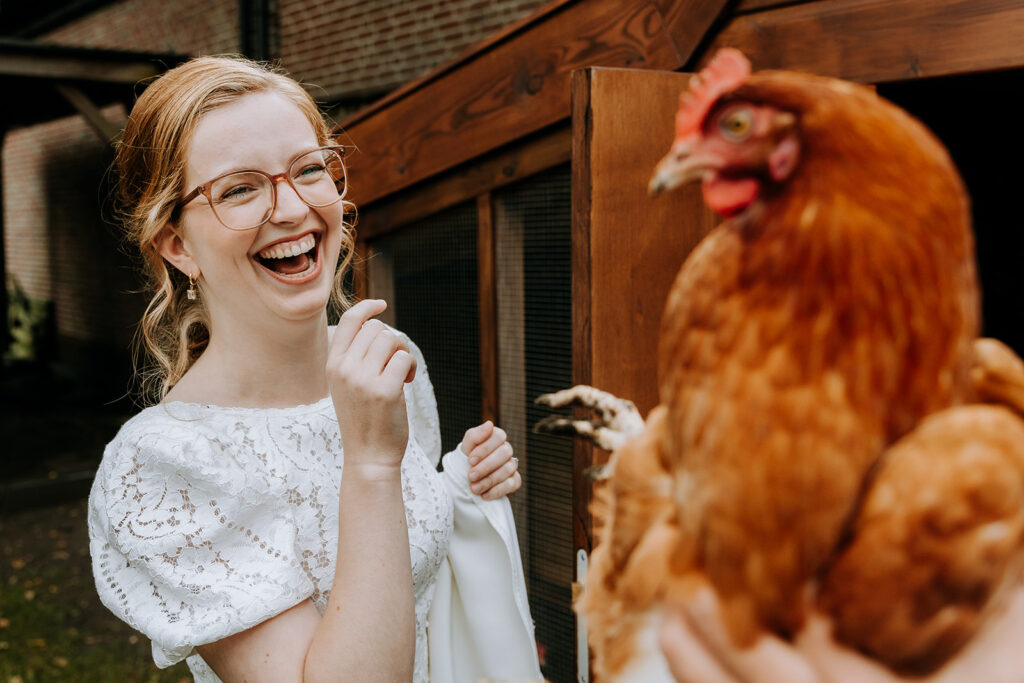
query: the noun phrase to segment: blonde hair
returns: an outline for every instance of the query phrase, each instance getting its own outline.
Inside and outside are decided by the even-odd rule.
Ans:
[[[154,241],[168,223],[174,223],[178,217],[175,207],[185,192],[184,179],[188,149],[197,126],[207,112],[253,93],[272,91],[292,101],[308,119],[321,145],[332,144],[329,128],[313,99],[298,83],[278,69],[238,57],[198,57],[168,71],[145,90],[132,109],[113,164],[118,176],[117,204],[127,237],[142,253],[147,291],[153,294],[140,323],[137,335],[137,379],[144,403],[160,401],[206,348],[210,329],[208,314],[201,300],[189,300],[186,296],[187,278],[165,262],[154,246]],[[338,312],[349,305],[342,285],[354,252],[351,225],[344,222],[342,249],[334,280],[330,304]],[[355,206],[345,202],[346,215]]]

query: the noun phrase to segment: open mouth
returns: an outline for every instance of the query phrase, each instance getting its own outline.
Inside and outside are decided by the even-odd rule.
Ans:
[[[297,239],[278,243],[265,247],[255,256],[255,260],[265,269],[279,279],[287,281],[294,281],[303,280],[316,273],[318,260],[318,249],[320,241],[320,235],[313,233],[308,233]]]

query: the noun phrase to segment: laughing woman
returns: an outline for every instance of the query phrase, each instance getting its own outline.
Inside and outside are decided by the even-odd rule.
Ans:
[[[249,61],[200,57],[168,72],[143,92],[129,118],[116,160],[127,233],[141,251],[155,291],[140,328],[152,367],[143,378],[158,401],[127,422],[106,450],[90,496],[89,527],[96,585],[105,606],[152,640],[155,662],[163,668],[186,658],[197,681],[471,681],[480,677],[535,678],[540,676],[510,508],[505,497],[522,484],[506,434],[489,422],[470,429],[439,473],[440,441],[436,403],[420,352],[405,335],[373,319],[386,305],[369,299],[346,309],[336,328],[328,328],[327,305],[343,306],[339,287],[352,253],[344,163],[313,100],[294,80]]]

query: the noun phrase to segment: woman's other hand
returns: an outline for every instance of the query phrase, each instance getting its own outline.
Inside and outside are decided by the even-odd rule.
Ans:
[[[342,315],[331,341],[326,369],[329,386],[343,440],[346,472],[353,467],[363,470],[365,475],[377,471],[399,470],[408,443],[408,424],[403,385],[414,377],[416,366],[415,360],[403,340],[383,323],[371,318],[387,309],[385,301],[372,299],[359,302]]]
[[[518,471],[518,461],[504,431],[488,420],[482,424],[466,431],[460,447],[467,456],[470,464],[469,479],[471,490],[485,499],[492,500],[512,493],[521,487],[522,479]]]
[[[762,636],[751,648],[741,649],[734,646],[719,618],[717,598],[709,587],[704,587],[685,608],[668,610],[663,621],[659,641],[674,677],[681,683],[770,683],[783,680],[789,683],[949,683],[981,681],[988,683],[1024,683],[1024,651],[1019,645],[1020,634],[1024,631],[1024,586],[1008,592],[961,651],[936,673],[925,677],[900,677],[876,661],[833,641],[831,620],[810,608],[807,622],[792,645],[772,635]]]

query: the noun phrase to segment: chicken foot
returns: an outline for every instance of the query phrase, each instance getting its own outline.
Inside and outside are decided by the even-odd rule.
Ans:
[[[552,408],[559,408],[567,406],[582,406],[595,412],[596,416],[590,419],[577,419],[554,415],[542,419],[534,427],[534,431],[579,436],[585,438],[604,450],[614,452],[643,431],[645,422],[633,402],[587,385],[578,385],[571,388],[539,396],[534,403]],[[596,481],[607,479],[611,472],[611,462],[605,466],[599,466],[587,471],[588,476]]]

